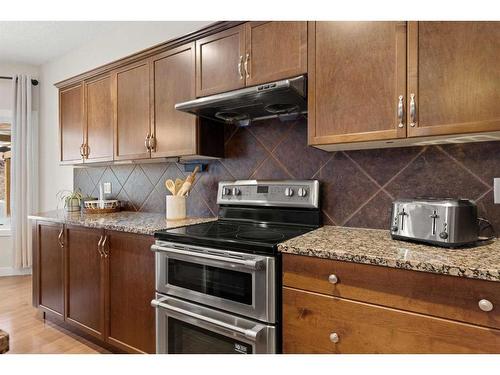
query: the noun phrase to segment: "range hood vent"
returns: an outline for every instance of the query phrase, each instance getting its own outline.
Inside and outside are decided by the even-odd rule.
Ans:
[[[307,113],[306,84],[306,76],[299,76],[294,78],[278,81],[201,98],[176,104],[175,109],[202,117],[225,123],[236,124],[243,126],[249,125],[251,121],[262,120],[272,118],[279,118],[283,120],[295,119],[299,114]]]

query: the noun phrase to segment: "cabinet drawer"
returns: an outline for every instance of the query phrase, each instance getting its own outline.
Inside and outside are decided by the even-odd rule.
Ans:
[[[495,282],[440,275],[431,273],[360,264],[303,256],[283,254],[283,284],[287,286],[334,296],[386,306],[465,322],[500,329],[500,283]],[[482,311],[477,304],[482,299],[486,299],[493,303],[494,309],[489,312]],[[329,275],[335,275],[338,281],[334,284],[329,281]]]
[[[316,294],[285,287],[283,291],[283,347],[285,353],[432,353],[500,353],[500,331],[494,329],[475,326],[393,309]],[[336,334],[339,341],[332,340],[332,334]]]

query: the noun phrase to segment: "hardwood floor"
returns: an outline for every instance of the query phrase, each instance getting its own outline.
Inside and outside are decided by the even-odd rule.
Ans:
[[[109,353],[106,349],[100,347],[68,331],[42,319],[41,315],[31,304],[31,276],[14,276],[10,277],[0,277],[0,328],[10,334],[10,354],[34,354],[38,353],[49,354],[86,354]]]

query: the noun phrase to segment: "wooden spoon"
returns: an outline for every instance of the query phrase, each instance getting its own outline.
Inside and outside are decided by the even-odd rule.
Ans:
[[[165,185],[168,190],[173,194],[171,195],[176,195],[176,190],[175,183],[170,179],[169,179],[165,181]]]
[[[175,194],[173,195],[178,195],[178,192],[179,194],[181,188],[184,183],[184,180],[183,180],[179,178],[178,177],[175,181]]]

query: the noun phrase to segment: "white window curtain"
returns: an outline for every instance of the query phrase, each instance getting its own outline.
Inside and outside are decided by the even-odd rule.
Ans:
[[[38,207],[38,133],[37,114],[32,107],[33,101],[31,77],[24,75],[13,76],[13,83],[12,87],[13,93],[11,140],[12,149],[11,168],[11,220],[15,268],[20,269],[31,267],[32,262],[31,243],[31,229],[28,215],[35,213]]]

